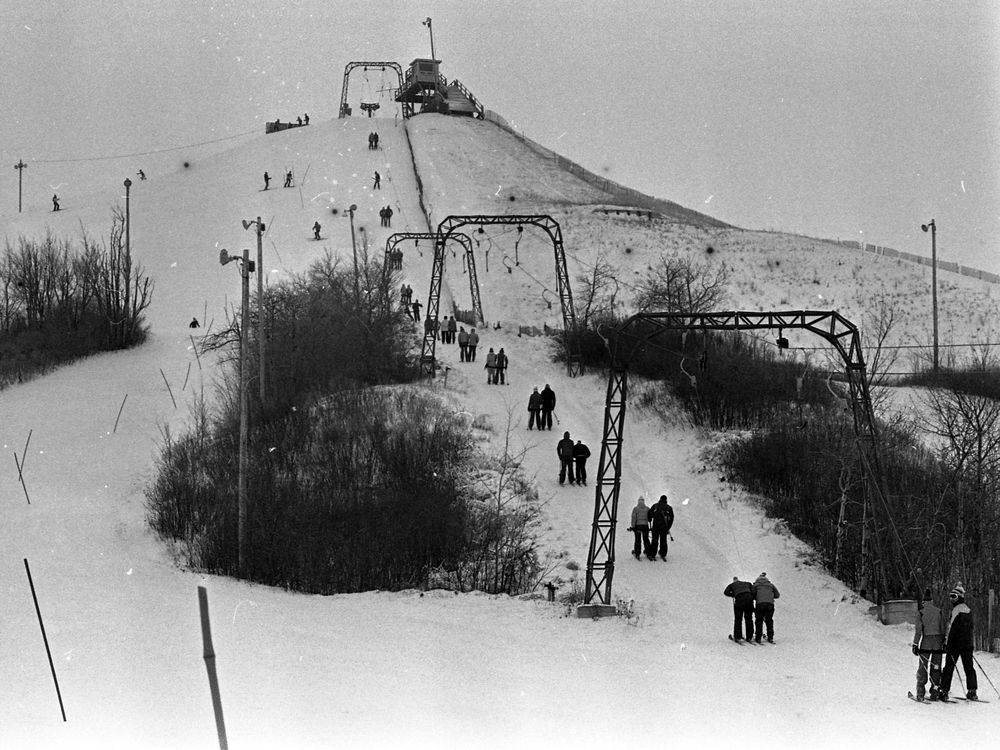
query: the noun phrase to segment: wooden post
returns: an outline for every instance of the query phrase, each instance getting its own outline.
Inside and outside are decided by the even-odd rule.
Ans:
[[[993,652],[998,639],[994,638],[994,612],[996,601],[996,591],[992,587],[989,591],[988,600],[987,638],[987,646],[990,651]]]
[[[215,655],[212,640],[208,606],[207,589],[199,585],[198,591],[200,614],[203,639],[203,656],[207,670],[220,749],[227,750],[228,744],[221,701],[221,697],[215,663]]]
[[[14,165],[14,168],[18,170],[19,174],[18,183],[18,212],[21,213],[22,209],[22,181],[23,169],[27,167],[27,166],[20,158],[18,163]]]

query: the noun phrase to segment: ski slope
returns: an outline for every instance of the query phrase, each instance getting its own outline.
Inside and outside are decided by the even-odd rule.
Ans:
[[[143,488],[152,477],[161,431],[184,429],[187,405],[202,387],[210,394],[217,371],[208,357],[196,358],[187,325],[193,315],[216,326],[239,298],[239,274],[218,264],[218,251],[256,247],[241,221],[259,216],[267,223],[263,266],[270,282],[304,269],[328,250],[351,262],[349,204],[374,253],[392,232],[429,230],[417,196],[414,162],[420,170],[431,228],[451,213],[551,213],[563,224],[572,280],[600,252],[612,249],[624,280],[644,270],[667,241],[679,249],[711,241],[743,272],[734,307],[788,295],[791,305],[816,293],[808,273],[798,282],[790,261],[795,243],[784,236],[659,225],[659,240],[631,219],[593,212],[606,198],[576,178],[534,163],[522,145],[489,124],[424,115],[411,121],[412,156],[402,122],[379,118],[338,120],[258,138],[131,187],[132,246],[155,281],[150,343],[134,351],[96,356],[0,394],[0,446],[23,459],[24,494],[13,459],[0,462],[3,520],[0,526],[0,671],[7,685],[0,707],[0,745],[12,748],[210,748],[218,745],[202,650],[196,587],[208,587],[221,696],[230,747],[588,747],[603,743],[693,740],[704,746],[900,747],[924,744],[984,745],[998,726],[997,698],[982,679],[983,705],[921,706],[904,699],[916,669],[908,626],[882,627],[844,586],[809,564],[809,552],[707,466],[700,455],[710,438],[678,421],[666,425],[637,409],[629,410],[613,593],[634,603],[633,617],[590,621],[540,596],[514,599],[439,591],[308,596],[178,569],[169,550],[145,528]],[[509,273],[499,259],[514,252],[511,235],[496,238],[489,272],[479,269],[489,329],[483,332],[478,363],[460,364],[456,346],[437,346],[449,375],[429,385],[493,424],[492,443],[500,443],[508,420],[544,503],[543,540],[563,594],[583,582],[594,502],[593,488],[559,487],[554,445],[564,430],[591,446],[590,477],[597,474],[605,384],[599,372],[572,379],[549,359],[545,338],[517,337],[517,325],[558,324],[539,288],[554,285],[550,245],[533,235],[522,243],[524,269]],[[730,644],[731,603],[721,592],[734,575],[752,579],[764,570],[778,587],[775,647]],[[4,220],[4,235],[76,234],[80,221],[96,236],[108,226],[108,206],[120,197],[120,175],[109,174],[107,191],[88,193],[59,214],[32,211]],[[633,561],[627,515],[640,492],[650,501],[667,492],[677,513],[668,562]],[[818,244],[802,250],[818,268],[840,259],[912,296],[918,272]],[[558,424],[551,433],[526,432],[528,393],[547,382],[558,392]],[[430,276],[429,245],[405,247],[404,275],[424,303]],[[24,558],[30,565],[68,719],[62,723],[25,572]],[[481,363],[491,345],[509,353],[511,385],[487,386]],[[822,291],[845,301],[860,297],[857,276],[829,272]],[[448,261],[442,316],[451,292],[461,307],[468,292],[460,264]],[[958,300],[992,292],[957,288],[950,324],[960,331],[968,319]],[[1000,682],[1000,664],[989,654],[977,655],[993,681]],[[395,211],[392,228],[379,227],[377,210],[388,203]],[[767,275],[767,256],[786,258],[786,274]],[[372,128],[380,132],[380,152],[365,146]],[[311,241],[313,221],[321,223],[323,241]],[[382,191],[371,189],[375,169],[382,174]],[[272,189],[262,193],[264,170],[272,175]],[[296,187],[279,187],[291,168]],[[984,602],[972,599],[973,611],[984,617]]]

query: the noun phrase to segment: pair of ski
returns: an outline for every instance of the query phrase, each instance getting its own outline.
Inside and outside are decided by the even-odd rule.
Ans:
[[[728,640],[732,641],[738,645],[742,645],[745,643],[754,643],[757,645],[763,645],[764,641],[756,641],[753,639],[742,639],[738,640],[734,639],[733,634],[728,634]],[[767,643],[774,645],[774,640],[768,640]]]
[[[977,699],[971,699],[960,696],[956,696],[953,698],[932,700],[924,698],[919,699],[914,695],[912,691],[908,691],[907,695],[909,699],[919,703],[955,703],[959,701],[970,703],[989,703],[989,700]]]

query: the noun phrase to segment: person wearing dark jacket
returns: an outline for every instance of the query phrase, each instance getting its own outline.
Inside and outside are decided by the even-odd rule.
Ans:
[[[574,444],[570,436],[568,431],[564,433],[564,438],[557,443],[557,454],[560,460],[560,467],[559,482],[561,486],[564,482],[568,474],[568,478],[570,485],[575,484],[575,480],[573,464],[573,454]]]
[[[541,405],[541,419],[539,429],[552,429],[552,414],[555,408],[556,402],[556,395],[547,383],[541,393],[542,400]]]
[[[940,685],[940,700],[947,700],[956,663],[961,659],[966,678],[967,699],[978,700],[977,693],[978,682],[973,659],[974,644],[973,640],[974,624],[972,613],[965,601],[965,589],[959,582],[949,594],[952,608],[945,639],[945,662]]]
[[[925,688],[929,677],[931,686],[929,698],[933,701],[938,699],[941,676],[941,666],[944,638],[944,623],[941,611],[930,599],[930,590],[928,589],[923,600],[919,601],[912,648],[913,654],[919,657],[918,668],[916,675],[916,690],[915,697],[919,700],[925,699]]]
[[[644,496],[640,495],[635,506],[632,510],[629,530],[633,532],[635,541],[633,551],[633,555],[637,560],[641,560],[641,554],[649,554],[650,539],[649,538],[648,509],[646,505]]]
[[[661,560],[665,561],[668,550],[667,540],[674,518],[673,508],[669,504],[666,495],[661,495],[660,500],[649,509],[649,517],[651,528],[651,535],[649,559],[654,560],[658,554]]]
[[[577,484],[586,485],[587,474],[586,469],[586,460],[590,457],[591,453],[588,447],[579,440],[578,440],[573,450],[573,456],[575,464],[576,476]]]
[[[732,639],[737,642],[742,641],[744,629],[748,641],[753,635],[753,623],[754,601],[753,585],[747,581],[742,581],[734,575],[732,582],[724,590],[724,595],[733,598],[734,621]]]
[[[754,582],[753,586],[756,618],[754,635],[756,643],[760,643],[766,624],[767,640],[773,644],[773,624],[774,600],[780,597],[780,593],[774,584],[770,582],[765,573],[762,572]]]
[[[540,414],[542,398],[537,386],[535,386],[532,393],[529,397],[528,405],[529,417],[529,422],[528,429],[532,430],[537,421],[539,430],[541,430],[541,423]]]

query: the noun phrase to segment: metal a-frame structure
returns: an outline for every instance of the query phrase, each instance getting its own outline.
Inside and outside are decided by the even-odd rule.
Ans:
[[[460,243],[465,249],[466,266],[468,270],[470,291],[473,312],[478,326],[485,323],[471,239],[466,233],[454,232],[449,236]],[[385,248],[385,258],[383,268],[383,277],[388,274],[391,253],[401,242],[412,239],[417,240],[425,239],[436,240],[438,235],[432,233],[396,233],[388,237]]]
[[[568,275],[560,225],[548,215],[453,215],[447,217],[439,224],[436,235],[434,259],[430,287],[427,299],[427,315],[435,322],[438,318],[441,283],[444,265],[446,244],[450,236],[459,228],[470,224],[480,226],[505,224],[518,226],[533,225],[545,231],[553,245],[558,294],[560,299],[566,345],[568,374],[573,377],[583,372],[580,354],[571,350],[575,339],[572,335],[577,326],[575,310]],[[433,329],[425,330],[420,363],[423,373],[434,377],[435,371],[436,338]]]
[[[584,607],[579,608],[581,616],[613,614],[615,609],[611,596],[615,559],[615,531],[620,488],[628,383],[628,366],[633,353],[665,331],[707,331],[776,330],[789,329],[803,329],[819,335],[835,348],[844,362],[857,444],[862,468],[866,525],[863,529],[862,549],[863,581],[872,575],[871,553],[868,547],[867,522],[877,506],[888,510],[886,482],[878,454],[878,439],[858,328],[834,311],[775,312],[644,313],[634,315],[616,328],[607,339],[611,358],[605,407],[603,436],[597,480],[592,533],[588,557]]]
[[[397,74],[400,90],[403,85],[403,73],[402,68],[398,63],[389,61],[352,61],[347,64],[343,77],[342,90],[338,118],[344,118],[348,116],[348,108],[347,103],[350,73],[355,69],[359,67],[370,68],[377,68],[380,70],[387,68],[392,68]]]

